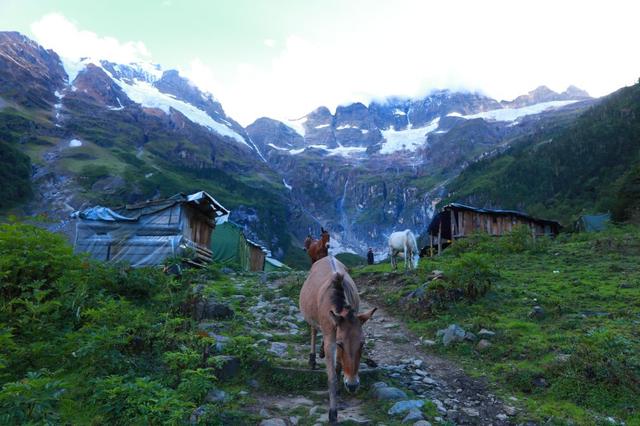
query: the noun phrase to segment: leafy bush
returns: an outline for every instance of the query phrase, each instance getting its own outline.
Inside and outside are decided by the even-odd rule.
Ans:
[[[60,422],[59,407],[60,400],[65,391],[63,382],[52,378],[47,371],[29,373],[21,381],[5,383],[0,391],[0,424],[22,424],[34,422],[42,424],[55,424]]]
[[[493,271],[491,266],[485,255],[474,253],[465,253],[458,258],[452,261],[448,275],[451,285],[455,287],[463,290],[465,297],[474,300],[488,292],[491,286],[491,283],[497,274]]]
[[[182,400],[176,391],[163,385],[158,382],[146,377],[136,378],[121,376],[111,376],[95,381],[95,391],[91,402],[96,404],[102,414],[102,423],[118,425],[141,424],[175,424],[184,423],[187,417],[195,406]]]

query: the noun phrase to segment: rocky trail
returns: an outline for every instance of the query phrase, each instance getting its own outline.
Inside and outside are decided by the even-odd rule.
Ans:
[[[512,402],[508,405],[491,392],[484,381],[469,377],[455,363],[429,353],[429,346],[437,343],[414,336],[402,322],[380,306],[374,316],[364,327],[367,338],[366,351],[360,371],[363,384],[357,394],[351,395],[341,389],[339,393],[339,422],[345,424],[412,424],[417,426],[430,424],[465,425],[514,425],[517,411]],[[328,398],[324,362],[319,359],[318,370],[311,370],[307,364],[309,349],[309,330],[298,310],[297,301],[285,287],[292,288],[292,275],[273,280],[262,278],[262,283],[270,295],[258,294],[254,300],[237,297],[246,307],[258,339],[256,344],[265,348],[274,358],[274,374],[302,377],[302,382],[312,384],[280,392],[266,391],[259,388],[251,391],[253,399],[243,407],[261,418],[261,426],[312,425],[327,423]],[[365,300],[371,287],[364,292],[362,311],[372,306]],[[294,277],[293,287],[300,285],[305,275]],[[364,362],[373,365],[369,360],[373,360],[377,366],[369,367]]]

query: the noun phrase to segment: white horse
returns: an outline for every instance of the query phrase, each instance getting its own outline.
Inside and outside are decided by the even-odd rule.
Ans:
[[[408,228],[407,230],[395,232],[390,235],[388,240],[389,250],[389,255],[391,259],[392,268],[397,269],[397,261],[396,257],[399,255],[403,255],[405,263],[405,270],[417,267],[417,255],[419,253],[415,236]]]

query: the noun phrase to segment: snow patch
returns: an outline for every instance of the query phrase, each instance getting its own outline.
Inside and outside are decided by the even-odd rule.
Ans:
[[[72,148],[76,147],[80,147],[83,145],[82,141],[81,141],[77,139],[73,139],[69,141],[68,146]]]
[[[284,178],[283,179],[282,181],[284,186],[290,191],[292,190],[292,186],[288,184]]]
[[[211,118],[206,112],[190,104],[177,99],[170,95],[161,92],[149,83],[144,81],[137,80],[130,84],[125,83],[115,78],[114,80],[131,100],[147,108],[157,108],[169,115],[171,107],[180,112],[193,122],[208,128],[222,136],[231,138],[251,148],[244,138],[224,124],[219,123]]]
[[[428,134],[436,130],[439,124],[439,117],[431,121],[427,126],[419,128],[410,128],[403,130],[396,131],[393,127],[391,129],[381,131],[385,140],[382,145],[380,152],[380,154],[390,154],[395,152],[404,150],[409,151],[414,151],[418,148],[424,145]]]
[[[330,124],[320,124],[322,125],[318,125],[313,128],[318,129],[326,128],[330,126]]]
[[[393,110],[393,115],[402,116],[406,115],[406,112],[403,111],[397,108]]]
[[[285,151],[289,151],[289,149],[277,146],[275,144],[271,143],[270,143],[267,145],[277,150]]]
[[[353,155],[362,153],[366,152],[367,147],[349,147],[340,145],[335,148],[330,148],[325,145],[321,145],[310,145],[304,148],[289,150],[289,154],[295,155],[299,154],[303,152],[308,148],[320,149],[327,152],[327,156],[332,156],[339,155],[345,157],[349,157]]]
[[[541,113],[548,110],[556,109],[579,101],[576,100],[567,100],[565,101],[554,101],[544,102],[520,108],[506,108],[487,111],[469,115],[462,115],[456,112],[448,114],[448,116],[459,117],[466,119],[472,119],[481,118],[488,121],[500,121],[509,122],[517,120],[522,117]]]
[[[283,120],[283,124],[284,124],[291,128],[299,134],[304,137],[306,133],[304,126],[304,124],[307,120],[307,119],[306,115],[302,117],[297,119]]]

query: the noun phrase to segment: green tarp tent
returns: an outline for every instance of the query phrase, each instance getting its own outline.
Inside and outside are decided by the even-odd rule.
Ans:
[[[576,228],[580,231],[591,232],[596,232],[604,230],[604,229],[610,221],[610,213],[606,213],[604,214],[588,215],[584,215],[579,218],[576,224]]]
[[[249,270],[250,260],[250,249],[241,226],[227,220],[226,222],[217,224],[213,233],[211,247],[213,261],[220,263],[235,263],[244,271]]]
[[[267,272],[278,272],[290,270],[291,268],[276,259],[270,257],[266,257],[265,262],[264,270]]]

